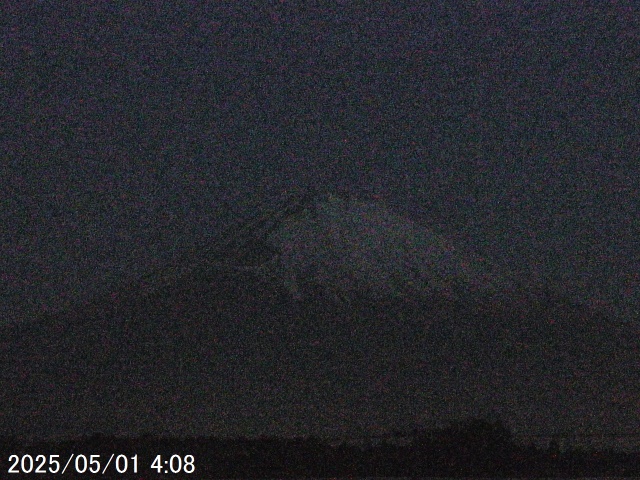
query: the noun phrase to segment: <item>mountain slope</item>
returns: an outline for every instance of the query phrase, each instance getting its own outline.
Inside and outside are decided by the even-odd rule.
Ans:
[[[434,290],[445,291],[455,297],[455,289],[482,291],[486,293],[510,286],[512,282],[504,275],[491,274],[484,263],[467,253],[458,251],[447,239],[430,229],[394,212],[380,203],[340,197],[330,194],[308,194],[299,200],[278,216],[272,214],[261,220],[249,222],[253,229],[262,223],[262,229],[257,236],[264,250],[271,252],[271,259],[265,259],[261,272],[269,275],[274,280],[285,283],[291,293],[295,295],[301,283],[312,283],[336,290],[348,297],[350,292],[366,294],[373,297],[430,295]]]
[[[275,255],[245,255],[246,251],[279,246],[270,239],[275,225],[258,219],[259,229],[249,230],[207,253],[208,260],[187,262],[173,275],[166,275],[154,288],[135,290],[27,324],[2,329],[0,388],[0,432],[30,435],[73,435],[90,432],[252,435],[263,433],[288,434],[349,435],[496,411],[517,431],[572,430],[576,431],[629,430],[640,427],[637,408],[640,400],[637,332],[630,325],[620,324],[558,296],[504,289],[502,295],[449,295],[435,288],[418,295],[370,295],[368,290],[349,291],[346,302],[321,277],[296,277],[296,291],[286,282],[275,281],[272,274],[288,264]],[[296,274],[308,267],[309,263],[294,263]],[[252,268],[274,261],[275,269]],[[220,261],[228,251],[230,261]]]

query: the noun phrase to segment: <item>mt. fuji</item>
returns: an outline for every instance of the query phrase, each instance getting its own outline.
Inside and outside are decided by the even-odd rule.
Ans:
[[[518,435],[570,431],[579,434],[639,429],[638,336],[633,328],[566,299],[559,293],[518,282],[508,273],[494,274],[495,267],[456,249],[443,237],[377,203],[308,193],[289,197],[236,222],[212,246],[196,249],[177,263],[83,305],[27,323],[2,328],[0,387],[0,433],[33,436],[75,436],[95,432],[129,435],[144,432],[177,435],[316,435],[334,437],[366,434],[497,411]]]
[[[214,258],[223,257],[226,265],[236,270],[254,271],[270,281],[283,284],[294,297],[301,300],[305,287],[312,285],[319,286],[344,300],[353,295],[364,295],[373,299],[393,297],[426,297],[438,292],[454,299],[466,291],[487,295],[514,286],[507,274],[490,273],[490,266],[476,256],[458,251],[450,241],[430,229],[396,213],[380,203],[340,197],[329,193],[324,195],[312,194],[288,197],[279,207],[236,227],[226,238],[227,245],[215,252]]]
[[[346,200],[329,194],[308,207],[298,214],[286,219],[267,239],[280,252],[279,266],[286,274],[289,289],[295,294],[299,294],[299,285],[306,281],[341,290],[366,292],[376,298],[390,296],[420,296],[429,291],[439,290],[455,296],[454,289],[461,284],[470,289],[485,290],[494,289],[505,280],[488,275],[476,259],[458,253],[446,239],[378,204],[354,200]]]

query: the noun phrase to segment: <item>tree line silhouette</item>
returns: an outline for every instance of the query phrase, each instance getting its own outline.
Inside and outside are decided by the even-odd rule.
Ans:
[[[356,441],[330,441],[312,437],[286,438],[269,436],[227,439],[212,437],[180,438],[162,437],[149,434],[128,438],[98,433],[73,440],[28,443],[16,437],[0,438],[4,474],[8,467],[9,456],[58,454],[64,459],[71,454],[100,455],[106,460],[112,453],[138,456],[138,473],[118,474],[112,471],[113,478],[154,478],[162,475],[150,467],[159,454],[166,461],[173,455],[193,455],[195,470],[190,474],[182,473],[180,478],[287,478],[354,477],[525,477],[640,476],[640,451],[626,452],[609,449],[590,449],[566,446],[562,450],[556,438],[545,447],[516,442],[512,433],[501,421],[478,418],[469,418],[442,428],[414,430],[404,434],[396,433],[383,438],[370,437]],[[66,478],[88,478],[84,475],[67,471]],[[108,473],[101,478],[111,478]]]

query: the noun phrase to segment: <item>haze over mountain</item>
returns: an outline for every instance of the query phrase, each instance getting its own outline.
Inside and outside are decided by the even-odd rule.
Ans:
[[[328,195],[295,195],[236,224],[218,242],[175,265],[85,305],[44,317],[33,323],[3,327],[0,432],[32,436],[71,436],[99,431],[126,435],[146,432],[174,434],[239,435],[259,434],[353,436],[490,413],[500,414],[517,433],[631,431],[640,427],[637,405],[640,399],[637,333],[632,325],[617,322],[597,311],[564,298],[560,293],[523,284],[505,272],[495,273],[489,264],[455,249],[449,240],[377,203]]]

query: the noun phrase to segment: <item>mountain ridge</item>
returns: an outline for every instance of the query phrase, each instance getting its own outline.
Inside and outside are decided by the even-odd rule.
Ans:
[[[436,288],[421,296],[385,296],[350,295],[346,302],[312,277],[299,279],[297,296],[282,282],[275,282],[256,269],[234,268],[237,263],[198,260],[197,256],[174,278],[151,290],[122,287],[123,297],[105,295],[92,305],[70,309],[29,324],[2,328],[0,402],[6,407],[0,421],[0,433],[12,432],[37,437],[49,435],[72,436],[86,432],[237,435],[264,434],[337,436],[384,431],[422,422],[441,421],[496,410],[519,432],[555,429],[580,431],[619,430],[640,427],[635,406],[640,399],[638,384],[637,335],[633,328],[553,294],[507,291],[487,296],[452,296]]]

